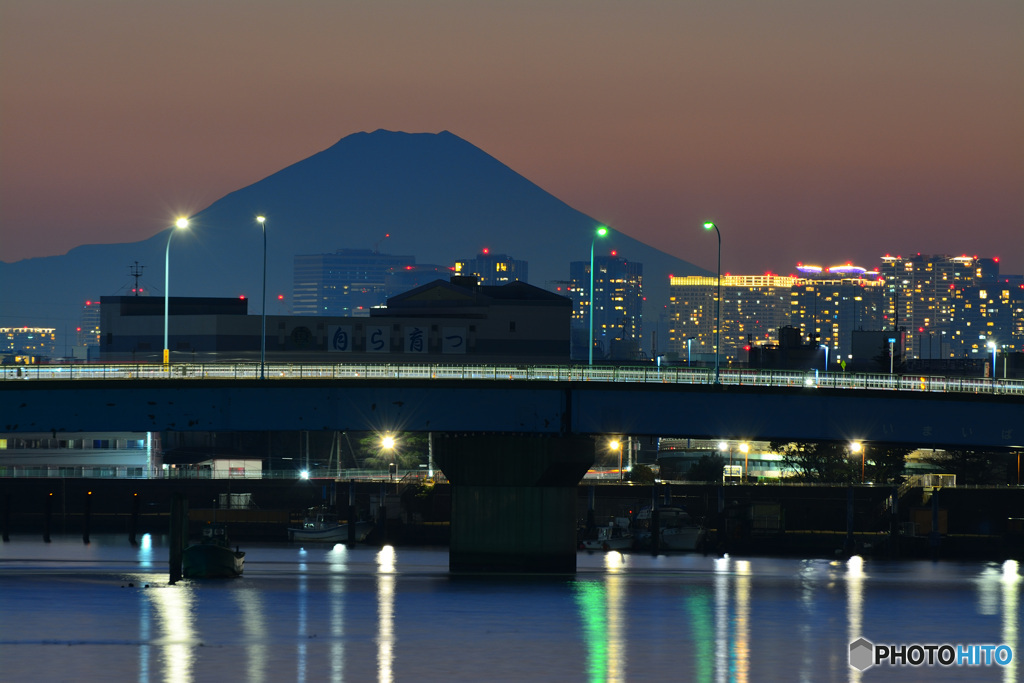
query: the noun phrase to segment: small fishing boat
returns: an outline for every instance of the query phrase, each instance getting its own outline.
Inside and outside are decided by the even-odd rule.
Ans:
[[[684,508],[668,506],[658,508],[659,525],[657,530],[660,550],[679,550],[688,551],[697,550],[703,541],[706,533],[704,526],[692,518]],[[645,507],[638,513],[636,521],[638,547],[646,549],[653,547],[652,535],[655,531],[652,527],[653,516],[649,507]]]
[[[599,526],[594,529],[596,536],[584,539],[579,543],[582,550],[625,550],[633,547],[634,537],[627,518],[614,518],[609,525]]]
[[[327,511],[322,508],[311,508],[307,513],[302,527],[288,529],[288,537],[290,541],[324,542],[343,543],[349,541],[349,522],[339,522],[336,514]],[[354,538],[355,542],[362,542],[373,529],[373,523],[366,521],[358,521],[354,523],[355,528]]]
[[[200,541],[185,548],[182,554],[182,575],[186,578],[233,578],[239,576],[243,573],[245,553],[236,548],[232,549],[228,540],[225,525],[211,523],[204,527]]]

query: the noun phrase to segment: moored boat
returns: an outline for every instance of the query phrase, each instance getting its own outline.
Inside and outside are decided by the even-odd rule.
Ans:
[[[221,524],[209,524],[204,527],[200,542],[187,546],[182,553],[182,575],[186,578],[231,578],[239,576],[243,573],[245,553],[236,548],[232,549],[227,537],[226,528]]]
[[[339,522],[336,515],[319,508],[314,508],[308,511],[302,527],[288,529],[288,537],[290,541],[325,542],[347,542],[349,538],[349,522]],[[366,521],[356,521],[354,525],[354,538],[357,543],[363,541],[373,529],[373,523]]]
[[[629,525],[629,520],[625,518],[614,518],[607,526],[599,526],[594,529],[595,533],[593,537],[580,540],[580,548],[587,550],[625,550],[633,547],[634,537]]]
[[[705,537],[705,530],[704,526],[692,518],[684,508],[668,506],[658,508],[658,516],[659,522],[657,530],[660,550],[671,550],[690,551],[699,549]],[[637,514],[637,546],[644,548],[652,548],[652,516],[650,508],[645,508]]]

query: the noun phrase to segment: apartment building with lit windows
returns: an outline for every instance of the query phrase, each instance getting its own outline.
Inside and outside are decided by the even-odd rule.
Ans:
[[[589,324],[593,323],[594,359],[637,360],[644,357],[641,347],[643,330],[643,264],[622,258],[614,250],[610,255],[595,256],[593,286],[593,320],[590,319],[590,261],[570,262],[570,278],[567,284],[567,293],[573,302],[572,326],[573,330],[572,357],[576,359],[588,358]]]

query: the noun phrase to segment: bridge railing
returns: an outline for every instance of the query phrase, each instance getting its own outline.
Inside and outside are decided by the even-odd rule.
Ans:
[[[266,379],[351,379],[418,380],[569,381],[688,384],[711,384],[714,380],[713,370],[706,368],[635,366],[522,365],[367,364],[314,364],[270,363],[265,366]],[[857,373],[821,373],[809,371],[729,369],[720,371],[720,384],[733,386],[814,387],[860,390],[1024,395],[1024,380],[1010,379]],[[215,379],[259,379],[260,363],[173,363],[167,366],[157,363],[0,366],[0,381],[100,379],[104,380]]]

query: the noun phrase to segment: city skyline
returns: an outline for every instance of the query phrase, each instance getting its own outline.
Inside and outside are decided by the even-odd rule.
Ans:
[[[0,6],[4,161],[0,168],[0,261],[61,254],[79,245],[139,241],[157,234],[180,212],[191,213],[359,130],[453,131],[593,219],[706,269],[714,268],[715,246],[700,227],[711,218],[722,228],[722,272],[755,273],[784,268],[783,249],[811,263],[872,263],[885,253],[974,254],[1001,258],[1004,273],[1024,273],[1024,168],[1019,113],[1024,110],[1024,6],[1013,2],[868,2],[844,7],[792,0],[752,6],[729,3],[627,5],[567,2],[510,7],[488,3],[360,5],[291,6],[223,1],[194,6],[168,2],[124,6],[2,0]]]

